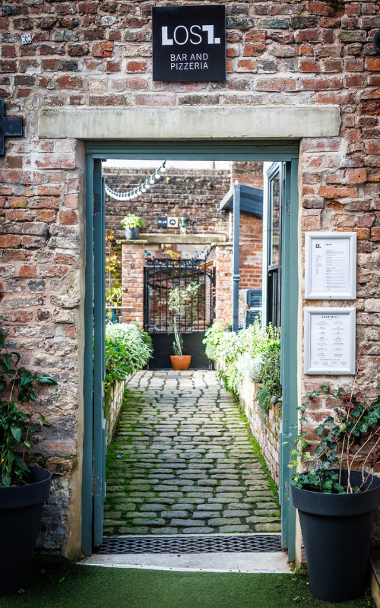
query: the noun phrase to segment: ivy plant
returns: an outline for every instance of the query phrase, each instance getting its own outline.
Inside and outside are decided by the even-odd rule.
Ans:
[[[327,493],[355,493],[365,490],[365,483],[368,476],[367,469],[367,463],[374,465],[373,453],[377,453],[380,442],[380,395],[369,404],[365,404],[359,395],[350,394],[341,388],[331,390],[328,385],[322,385],[318,391],[306,393],[307,400],[297,409],[301,412],[300,421],[300,430],[290,448],[291,460],[288,466],[293,469],[292,485],[312,491]],[[305,438],[308,433],[302,429],[307,419],[305,415],[311,401],[321,395],[336,401],[336,405],[329,416],[317,426],[314,432],[316,436],[321,438],[313,456],[305,450],[309,445]],[[362,482],[359,486],[352,486],[350,480],[350,472],[357,467],[361,460]],[[312,466],[302,473],[297,471],[300,459],[306,461],[312,459]],[[348,473],[348,482],[344,485],[342,472],[345,468]],[[380,382],[376,388],[380,390]],[[290,434],[285,437],[290,439]]]
[[[30,438],[35,430],[33,418],[36,412],[36,394],[34,390],[36,382],[42,385],[56,385],[57,381],[53,377],[40,373],[34,373],[20,365],[21,359],[20,353],[14,351],[9,352],[5,345],[6,335],[0,331],[0,479],[0,487],[16,486],[20,484],[27,484],[30,471],[25,461],[26,450],[31,448]],[[45,421],[44,417],[40,414],[38,419],[42,426]]]

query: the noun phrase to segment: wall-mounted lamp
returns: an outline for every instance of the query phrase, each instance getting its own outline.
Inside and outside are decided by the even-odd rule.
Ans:
[[[375,34],[373,40],[373,45],[377,53],[380,53],[380,30],[378,30]]]

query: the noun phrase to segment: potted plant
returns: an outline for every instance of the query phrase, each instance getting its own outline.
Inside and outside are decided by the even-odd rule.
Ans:
[[[322,395],[331,402],[337,402],[331,414],[315,430],[315,435],[321,438],[310,466],[304,472],[297,472],[298,458],[311,459],[310,453],[302,453],[307,444],[302,426],[291,453],[293,457],[289,466],[293,468],[292,491],[293,504],[298,510],[313,594],[320,599],[332,602],[340,602],[352,600],[363,592],[373,523],[375,511],[380,505],[380,479],[371,473],[368,465],[380,442],[380,395],[369,404],[365,404],[359,394],[350,394],[339,388],[332,391],[325,384],[320,390],[306,393],[309,400]],[[301,405],[301,425],[306,419],[304,415],[310,401]],[[376,460],[372,458],[372,467]]]
[[[1,452],[0,463],[0,526],[1,534],[0,569],[0,596],[10,595],[26,587],[39,529],[43,506],[49,495],[52,473],[42,468],[26,465],[26,450],[30,448],[30,438],[34,430],[35,398],[34,383],[53,385],[58,383],[53,378],[44,374],[33,373],[20,366],[21,355],[16,352],[8,352],[5,346],[5,335],[0,332],[0,448]],[[41,414],[39,419],[41,426],[45,421]]]
[[[191,355],[183,355],[183,339],[180,330],[180,321],[181,315],[185,315],[187,307],[189,304],[193,303],[198,292],[199,288],[199,283],[191,282],[186,286],[179,286],[169,290],[168,305],[169,310],[173,312],[173,325],[175,340],[173,343],[173,349],[174,355],[171,355],[171,362],[173,370],[179,370],[184,371],[188,370],[191,362]]]
[[[121,224],[125,227],[125,235],[127,240],[134,240],[139,238],[140,230],[141,227],[144,227],[144,224],[142,220],[139,216],[132,214],[128,214],[121,220]]]

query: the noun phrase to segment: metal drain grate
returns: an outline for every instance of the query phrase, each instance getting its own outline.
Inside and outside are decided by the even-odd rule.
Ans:
[[[160,553],[164,554],[175,553],[183,554],[186,553],[207,553],[228,552],[232,553],[243,552],[274,552],[281,551],[281,535],[256,535],[254,536],[223,536],[152,538],[151,537],[117,538],[105,538],[102,545],[95,552],[99,554],[113,554]]]

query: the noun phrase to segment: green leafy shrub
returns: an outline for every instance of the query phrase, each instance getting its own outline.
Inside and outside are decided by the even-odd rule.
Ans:
[[[147,363],[153,353],[152,341],[149,335],[134,324],[117,324],[106,326],[106,366],[105,389],[107,393],[119,380],[124,380],[127,375],[135,372],[143,368]]]
[[[9,352],[5,346],[5,335],[0,331],[0,452],[0,486],[14,486],[28,483],[28,475],[30,471],[25,461],[26,450],[30,448],[30,437],[35,431],[33,418],[36,411],[34,386],[37,381],[42,385],[56,385],[57,381],[53,377],[40,373],[33,373],[20,365],[21,355],[17,352]],[[41,425],[46,421],[41,414],[38,419]],[[17,407],[16,402],[23,405],[22,410]]]
[[[227,389],[236,395],[240,396],[243,380],[260,383],[256,399],[259,408],[264,414],[268,409],[271,396],[281,396],[280,371],[280,351],[281,345],[279,328],[273,327],[269,324],[264,330],[258,318],[254,324],[245,329],[236,332],[226,331],[227,327],[223,322],[216,322],[206,333],[204,342],[206,346],[206,355],[211,359],[220,363],[223,369],[219,372]]]
[[[129,228],[144,227],[144,225],[143,221],[139,216],[132,214],[128,214],[121,220],[121,224],[126,228],[128,227]]]

